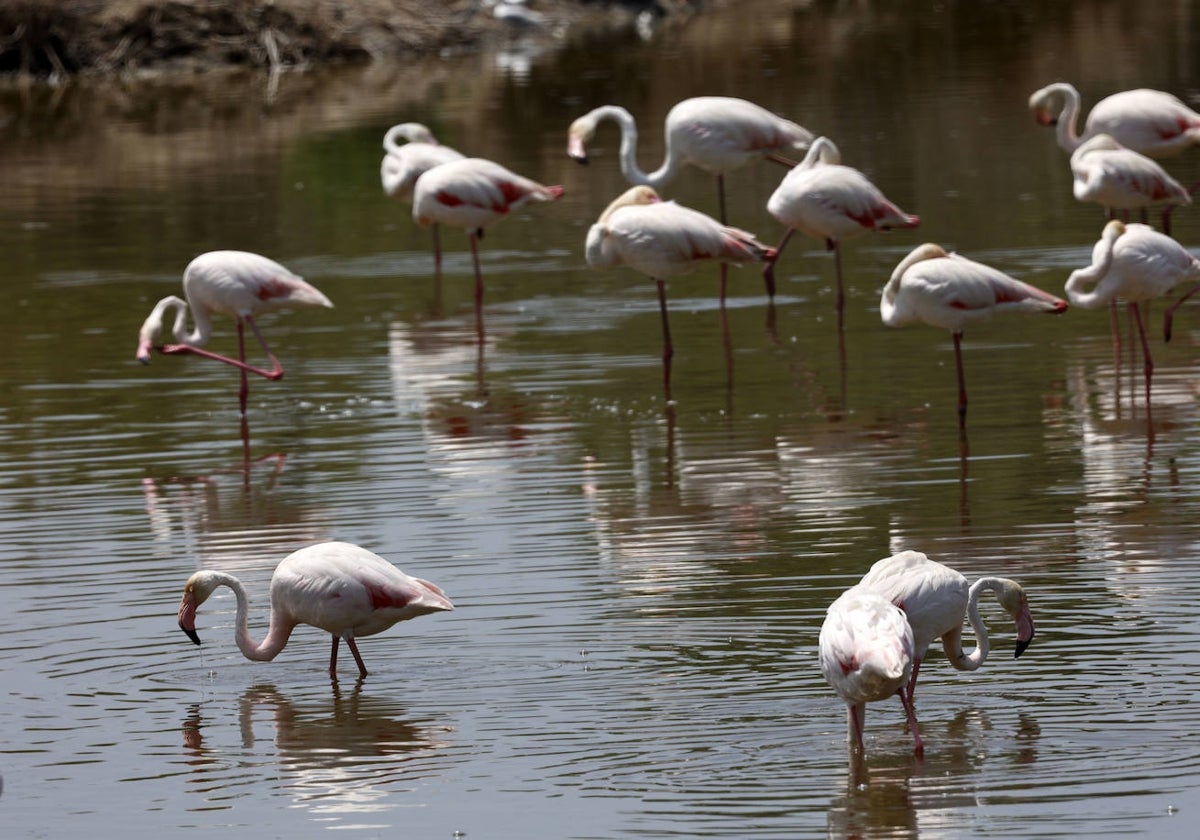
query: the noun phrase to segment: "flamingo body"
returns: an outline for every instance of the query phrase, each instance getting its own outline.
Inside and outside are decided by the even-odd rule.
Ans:
[[[402,621],[433,612],[453,609],[453,605],[436,585],[405,574],[385,559],[359,546],[342,542],[331,542],[305,547],[286,557],[275,569],[270,585],[271,609],[269,631],[261,643],[254,643],[247,630],[248,599],[244,587],[234,576],[218,571],[205,570],[194,573],[187,582],[179,610],[179,626],[197,645],[201,643],[195,629],[196,612],[218,586],[230,586],[237,600],[235,641],[246,659],[269,662],[280,653],[296,625],[307,624],[333,634],[330,674],[335,674],[338,641],[345,638],[364,677],[367,673],[354,639],[379,633]]]
[[[519,175],[494,162],[478,158],[464,158],[443,164],[428,171],[418,180],[414,193],[413,214],[417,223],[424,226],[436,223],[443,223],[477,232],[504,218],[514,210],[532,202],[554,201],[563,195],[562,186],[544,186],[528,178]]]
[[[899,694],[909,719],[918,754],[923,748],[911,703],[906,699],[904,688],[908,683],[913,668],[914,636],[904,613],[883,596],[860,585],[847,590],[829,606],[819,636],[819,660],[822,674],[847,705],[848,740],[861,751],[863,747],[863,723],[866,703],[885,699],[894,694]]]
[[[921,664],[929,647],[936,639],[941,638],[947,658],[953,667],[960,670],[976,670],[986,659],[990,649],[987,629],[979,614],[978,601],[983,591],[995,592],[999,601],[1015,622],[1017,643],[1015,656],[1019,657],[1031,642],[1035,631],[1026,596],[1021,586],[1006,578],[984,577],[971,584],[957,571],[915,551],[904,551],[875,563],[858,585],[877,593],[904,611],[913,634],[913,667],[907,693],[911,702]],[[969,621],[976,636],[976,648],[968,653],[962,648],[962,630],[964,619]]]
[[[1162,166],[1147,156],[1122,146],[1108,134],[1098,134],[1081,143],[1071,155],[1071,166],[1074,178],[1073,193],[1078,201],[1096,203],[1110,209],[1138,209],[1160,204],[1191,204],[1191,198],[1187,190],[1164,170]]]
[[[1096,104],[1088,115],[1082,135],[1078,134],[1077,123],[1081,107],[1081,96],[1071,84],[1059,82],[1042,88],[1031,95],[1029,105],[1039,123],[1046,125],[1055,125],[1057,140],[1061,148],[1071,154],[1085,140],[1099,134],[1111,135],[1122,146],[1155,158],[1177,155],[1187,148],[1200,142],[1200,115],[1172,94],[1152,89],[1136,89],[1112,94]]]
[[[427,127],[418,123],[403,123],[391,127],[385,135],[383,142],[385,153],[381,163],[381,182],[384,192],[390,197],[411,203],[417,179],[425,172],[434,167],[451,161],[463,159],[463,155],[451,147],[441,145]],[[395,140],[404,137],[408,142],[401,144]]]

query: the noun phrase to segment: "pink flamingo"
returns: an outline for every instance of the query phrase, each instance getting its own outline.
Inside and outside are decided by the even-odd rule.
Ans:
[[[840,325],[844,302],[840,249],[840,241],[872,231],[916,227],[920,222],[919,217],[904,212],[885,197],[882,192],[858,170],[840,164],[840,151],[830,139],[820,136],[812,144],[802,162],[785,176],[768,201],[767,210],[788,229],[776,250],[781,253],[796,230],[823,241],[834,252],[837,281],[836,307]],[[774,269],[776,262],[768,262],[763,272],[769,296],[775,292]]]
[[[936,244],[927,243],[917,247],[898,264],[883,291],[879,308],[884,325],[898,327],[920,322],[950,330],[953,335],[959,392],[958,405],[960,428],[965,426],[967,400],[961,353],[961,334],[966,325],[988,319],[997,312],[1010,311],[1039,312],[1060,314],[1069,308],[1065,301],[990,267],[946,251]]]
[[[1046,125],[1055,125],[1058,144],[1068,153],[1073,153],[1084,140],[1101,133],[1111,135],[1120,145],[1154,158],[1173,156],[1200,142],[1200,116],[1172,94],[1150,89],[1138,89],[1120,92],[1104,98],[1093,107],[1087,118],[1083,134],[1079,135],[1076,127],[1082,101],[1077,90],[1068,83],[1058,82],[1042,88],[1031,95],[1029,105],[1039,123]]]
[[[1180,282],[1200,280],[1200,261],[1174,239],[1145,225],[1114,220],[1107,223],[1093,250],[1091,265],[1072,272],[1064,288],[1072,305],[1087,309],[1097,309],[1114,303],[1118,299],[1125,300],[1139,333],[1143,355],[1147,406],[1149,402],[1153,362],[1143,322],[1142,302],[1167,295]],[[1165,337],[1169,342],[1174,311],[1191,292],[1167,309],[1164,325]]]
[[[147,365],[167,312],[174,308],[176,315],[173,327],[175,343],[156,348],[164,354],[191,353],[235,366],[241,371],[240,410],[245,415],[248,392],[247,372],[275,381],[282,378],[284,371],[265,340],[255,320],[256,315],[297,306],[334,306],[323,293],[273,260],[254,253],[239,251],[214,251],[198,255],[185,269],[182,283],[186,300],[171,295],[158,301],[140,329],[136,358]],[[211,315],[215,311],[235,318],[237,323],[239,356],[237,360],[203,349],[212,333]],[[270,371],[246,363],[244,323],[248,323],[273,366]],[[187,332],[186,320],[189,309],[194,323],[194,330]]]
[[[665,158],[657,170],[647,173],[636,164],[638,131],[634,117],[624,108],[614,105],[599,106],[571,123],[568,134],[568,156],[582,163],[588,163],[587,147],[599,123],[605,120],[615,120],[621,131],[620,160],[622,173],[630,184],[661,189],[674,177],[683,164],[689,164],[716,176],[720,222],[727,223],[724,181],[725,174],[756,160],[765,159],[790,167],[796,165],[793,156],[804,151],[813,140],[812,132],[747,100],[732,97],[706,96],[682,100],[672,107],[665,120]],[[726,275],[722,268],[720,299],[725,302]]]
[[[492,161],[476,158],[465,158],[442,164],[424,173],[417,181],[414,192],[413,217],[420,226],[442,223],[467,229],[475,273],[475,301],[477,332],[483,338],[482,314],[483,283],[478,254],[478,242],[486,227],[504,218],[513,211],[531,202],[555,201],[563,195],[563,186],[544,186],[528,178],[519,175]]]
[[[328,542],[299,549],[280,562],[272,576],[270,587],[271,613],[267,636],[257,644],[248,633],[248,596],[239,579],[220,571],[204,570],[194,573],[186,583],[178,614],[179,626],[197,646],[201,643],[195,628],[196,611],[220,585],[233,589],[237,604],[235,642],[244,656],[252,661],[271,661],[282,651],[296,625],[307,624],[332,634],[329,674],[335,677],[339,641],[344,638],[364,678],[368,673],[356,644],[356,638],[382,633],[396,623],[429,613],[454,609],[452,603],[436,585],[407,575],[383,558],[359,546],[343,542]]]
[[[383,141],[385,153],[381,163],[381,182],[385,194],[392,198],[412,204],[416,180],[427,170],[447,162],[463,159],[463,155],[452,148],[440,144],[429,129],[422,124],[409,122],[392,126],[385,134]],[[441,276],[442,259],[438,224],[434,223],[432,231],[436,278]],[[407,142],[399,145],[396,138],[405,138]]]
[[[913,666],[907,689],[907,697],[912,703],[919,671],[927,650],[935,639],[941,638],[948,661],[956,670],[973,671],[982,666],[990,651],[988,631],[979,613],[979,598],[983,592],[994,592],[1000,604],[1013,619],[1016,627],[1016,657],[1020,657],[1032,641],[1035,631],[1025,592],[1019,584],[1009,579],[983,576],[970,585],[965,577],[952,568],[928,559],[925,554],[914,551],[904,551],[875,563],[858,585],[877,593],[904,611],[913,635]],[[969,653],[962,649],[962,630],[965,617],[976,636],[976,647]]]
[[[1107,134],[1096,134],[1081,143],[1071,155],[1070,163],[1074,177],[1073,190],[1075,198],[1080,201],[1100,204],[1108,210],[1111,217],[1114,210],[1144,209],[1154,205],[1168,204],[1163,213],[1163,230],[1169,234],[1170,209],[1175,205],[1192,203],[1189,192],[1156,162],[1143,154],[1124,147]]]
[[[847,705],[848,740],[860,753],[864,752],[863,734],[866,703],[885,699],[894,694],[899,696],[914,738],[916,755],[923,755],[924,748],[912,702],[905,690],[913,670],[914,636],[904,613],[883,596],[862,586],[856,586],[847,590],[829,606],[819,636],[819,657],[822,674]]]
[[[586,242],[586,261],[594,269],[625,265],[654,278],[658,292],[663,338],[664,387],[667,401],[671,402],[671,362],[673,351],[668,319],[664,277],[692,271],[701,261],[758,262],[774,258],[774,251],[747,232],[723,224],[702,213],[671,202],[663,202],[650,186],[637,186],[629,189],[610,204],[589,231]]]

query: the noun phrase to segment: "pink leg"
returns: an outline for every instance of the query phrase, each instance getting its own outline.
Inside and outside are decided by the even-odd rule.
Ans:
[[[664,346],[662,355],[663,367],[663,375],[665,398],[668,403],[672,402],[671,385],[671,368],[673,356],[673,346],[671,338],[664,281],[660,279],[655,279],[658,293]]]
[[[339,642],[339,637],[336,635],[332,635],[332,644],[329,668],[329,675],[336,678],[336,667]]]
[[[435,223],[432,227],[433,253],[434,257],[435,276],[435,280],[440,281],[442,273],[442,255],[440,241],[439,225]]]
[[[1127,305],[1134,319],[1141,341],[1143,356],[1147,414],[1150,410],[1150,396],[1151,382],[1154,366],[1149,345],[1145,332],[1139,303],[1128,302]]]
[[[722,224],[727,224],[727,217],[723,174],[719,173],[716,176],[718,193],[719,211],[719,218]],[[724,309],[727,293],[727,279],[728,267],[725,262],[719,263],[720,289],[720,306]]]
[[[850,733],[850,742],[852,748],[857,748],[857,751],[861,753],[865,752],[865,748],[863,735],[865,712],[865,704],[860,703],[858,704],[848,704],[848,718]]]
[[[481,344],[484,338],[484,330],[482,308],[484,289],[478,254],[478,234],[475,230],[469,233],[475,277],[475,283],[474,296],[477,336]]]
[[[359,669],[360,677],[364,677],[368,675],[368,672],[357,647],[355,639],[351,637],[346,640],[349,648]]]
[[[244,416],[246,413],[248,398],[248,380],[246,367],[239,367],[240,378],[239,399],[240,412]],[[244,365],[246,358],[244,336],[244,324],[242,318],[237,318],[237,325],[238,345],[239,359]]]
[[[840,251],[840,246],[838,240],[828,239],[826,247],[834,252],[837,289],[835,306],[837,314],[839,333],[843,330],[844,291],[842,275]]]
[[[1173,321],[1175,310],[1200,289],[1200,284],[1197,284],[1168,307],[1164,315],[1164,342],[1170,342],[1172,335]]]
[[[920,735],[918,724],[912,702],[906,696],[902,688],[901,690],[897,692],[904,707],[909,727],[913,734],[915,745],[914,751],[916,755],[921,756],[924,751],[923,742]]]
[[[953,332],[953,339],[956,358],[957,375],[959,395],[958,402],[958,410],[960,422],[960,428],[964,428],[967,409],[967,398],[961,353],[961,332]]]
[[[763,275],[768,297],[773,300],[776,289],[774,273],[775,265],[782,253],[783,249],[795,232],[795,228],[788,228],[776,249],[776,253],[773,259],[767,261],[763,270]]]
[[[915,694],[915,688],[917,681],[920,666],[922,660],[919,658],[914,658],[913,662],[913,666],[909,682],[907,688],[907,693],[910,704]]]

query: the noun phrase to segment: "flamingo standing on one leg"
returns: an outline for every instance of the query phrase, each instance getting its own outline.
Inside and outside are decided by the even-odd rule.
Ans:
[[[880,304],[881,317],[885,325],[897,327],[919,322],[948,329],[953,333],[959,393],[958,410],[961,429],[965,429],[967,401],[961,354],[961,334],[966,325],[987,319],[997,312],[1008,311],[1042,312],[1060,314],[1069,308],[1065,301],[990,267],[946,251],[936,244],[927,243],[917,247],[898,264],[883,291]]]
[[[333,306],[329,299],[316,288],[271,259],[254,253],[239,251],[214,251],[199,255],[186,267],[182,281],[186,302],[175,295],[159,300],[140,329],[136,358],[144,364],[149,364],[154,342],[162,328],[167,310],[174,309],[176,313],[173,329],[174,344],[157,347],[164,354],[190,353],[233,365],[241,371],[239,401],[242,414],[246,412],[248,392],[247,372],[273,380],[282,378],[284,371],[267,344],[255,320],[256,315],[297,306]],[[237,360],[203,349],[212,333],[211,316],[214,311],[230,315],[237,320],[239,356]],[[248,323],[274,367],[269,371],[246,363],[243,323]],[[190,333],[186,328],[186,317],[190,309],[195,328]]]
[[[625,265],[654,278],[658,292],[663,338],[664,389],[667,402],[671,403],[671,361],[673,353],[667,310],[664,277],[690,272],[699,262],[712,260],[735,263],[764,261],[774,258],[774,251],[749,233],[723,224],[702,213],[671,202],[663,202],[652,187],[638,186],[629,189],[610,204],[589,231],[586,242],[586,259],[590,267],[601,268]]]
[[[472,255],[475,278],[475,303],[477,332],[482,342],[483,332],[482,312],[483,282],[479,265],[478,244],[484,229],[527,203],[558,200],[563,194],[563,186],[546,186],[510,171],[499,164],[479,158],[465,158],[440,165],[428,171],[417,180],[414,195],[413,210],[414,220],[423,227],[440,222],[467,229]]]
[[[588,163],[587,146],[601,121],[614,120],[621,131],[620,158],[622,172],[629,183],[660,189],[673,178],[683,164],[689,164],[715,175],[717,181],[720,223],[727,224],[724,182],[725,174],[756,160],[767,159],[790,167],[795,165],[794,157],[804,151],[813,140],[812,132],[749,101],[733,97],[706,96],[682,100],[672,107],[664,121],[665,156],[661,165],[652,172],[645,172],[636,164],[638,131],[634,117],[621,106],[603,105],[573,121],[568,133],[568,155],[581,163]],[[726,296],[726,274],[722,266],[720,297],[723,306]]]
[[[1170,213],[1173,206],[1192,203],[1188,190],[1166,172],[1161,165],[1145,155],[1122,146],[1108,134],[1096,134],[1080,144],[1071,155],[1070,163],[1074,178],[1073,193],[1078,201],[1101,204],[1108,211],[1111,219],[1115,210],[1145,209],[1155,205],[1164,204],[1162,230],[1169,235]]]
[[[1087,118],[1083,134],[1077,132],[1077,122],[1081,107],[1081,97],[1071,84],[1059,82],[1042,88],[1031,95],[1029,105],[1039,123],[1056,126],[1056,134],[1059,147],[1072,154],[1083,141],[1098,134],[1108,134],[1123,146],[1154,158],[1173,156],[1200,142],[1200,116],[1172,94],[1150,89],[1138,89],[1120,92],[1104,98],[1093,107]]]
[[[1072,272],[1064,287],[1071,304],[1086,309],[1097,309],[1124,298],[1136,325],[1142,345],[1147,408],[1150,403],[1151,378],[1154,366],[1143,322],[1142,302],[1167,295],[1178,284],[1187,280],[1200,280],[1200,261],[1174,239],[1145,225],[1114,220],[1107,223],[1093,250],[1091,265]],[[1168,308],[1165,318],[1165,333],[1169,341],[1173,312],[1182,300]]]
[[[847,590],[829,606],[819,636],[819,655],[822,674],[847,705],[848,742],[862,754],[864,750],[863,734],[866,703],[884,699],[894,694],[900,697],[914,738],[916,754],[921,755],[924,749],[913,705],[905,689],[913,669],[914,637],[904,613],[884,597],[862,586],[856,586]]]
[[[796,230],[826,242],[828,248],[834,252],[837,281],[836,311],[841,326],[844,298],[840,249],[840,241],[871,231],[917,227],[920,221],[919,217],[906,213],[890,201],[860,171],[840,164],[840,151],[830,139],[820,136],[811,145],[803,161],[786,175],[768,201],[767,210],[788,228],[777,249],[780,254]],[[776,262],[768,262],[763,272],[769,295],[775,294],[774,269]]]
[[[416,180],[427,170],[450,161],[463,159],[463,155],[454,149],[440,144],[429,129],[422,124],[409,122],[392,126],[385,134],[383,141],[385,153],[381,163],[381,182],[384,191],[389,197],[412,204]],[[442,258],[438,224],[432,224],[432,232],[435,266],[435,279],[441,277]],[[404,144],[397,143],[396,139],[402,137],[408,141]]]
[[[188,578],[179,609],[179,626],[197,646],[201,643],[195,628],[196,611],[219,586],[232,588],[237,602],[235,642],[246,658],[255,661],[271,661],[282,651],[296,625],[307,624],[333,634],[329,671],[335,677],[339,640],[345,640],[364,678],[368,673],[356,644],[356,638],[380,633],[399,622],[432,612],[453,610],[453,604],[436,585],[407,575],[387,560],[359,546],[343,542],[329,542],[305,547],[289,555],[275,568],[270,585],[271,613],[267,636],[257,644],[248,633],[248,599],[244,587],[236,577],[220,571],[200,570]]]
[[[1000,604],[1013,619],[1016,627],[1016,657],[1020,657],[1032,641],[1035,631],[1026,596],[1021,586],[1011,579],[983,576],[970,585],[965,577],[952,568],[928,559],[925,554],[914,551],[904,551],[875,563],[861,580],[858,586],[876,592],[904,611],[913,634],[913,667],[907,689],[909,701],[913,701],[919,670],[928,648],[935,639],[941,638],[948,661],[957,670],[973,671],[982,666],[990,651],[988,631],[979,613],[979,597],[984,592],[994,592]],[[962,630],[964,618],[969,622],[976,638],[976,648],[968,653],[962,649]]]

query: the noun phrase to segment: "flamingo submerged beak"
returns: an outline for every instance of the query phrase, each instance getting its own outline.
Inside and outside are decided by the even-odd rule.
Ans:
[[[185,592],[181,601],[178,616],[178,622],[179,626],[195,645],[199,646],[201,642],[195,629],[195,619],[197,606],[194,594],[189,587]]]

